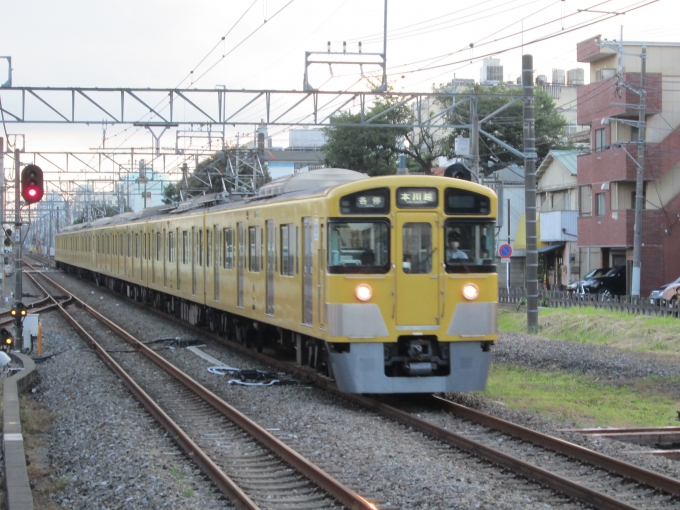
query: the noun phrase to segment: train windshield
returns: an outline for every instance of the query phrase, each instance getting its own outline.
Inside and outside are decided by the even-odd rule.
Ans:
[[[495,223],[491,221],[477,221],[453,219],[448,219],[445,225],[444,233],[446,271],[450,273],[465,272],[495,272],[494,253],[494,231]]]
[[[354,273],[367,274],[374,273],[383,274],[388,272],[390,268],[389,237],[390,227],[388,221],[346,220],[330,220],[328,231],[328,273]]]

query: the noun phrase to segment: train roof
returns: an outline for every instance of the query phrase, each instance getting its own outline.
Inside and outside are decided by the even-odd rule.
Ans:
[[[262,186],[258,195],[251,198],[235,197],[226,192],[205,194],[177,204],[164,205],[147,208],[140,212],[130,212],[96,220],[91,222],[72,225],[63,229],[62,232],[70,232],[106,226],[113,226],[147,220],[159,216],[171,216],[199,212],[212,212],[241,207],[247,204],[266,204],[293,199],[301,199],[328,194],[332,189],[344,184],[369,179],[381,180],[387,176],[372,178],[363,173],[351,170],[338,168],[323,168],[278,179]],[[457,181],[459,186],[493,194],[492,190],[481,185],[467,181]],[[450,179],[442,177],[429,176],[434,179]]]

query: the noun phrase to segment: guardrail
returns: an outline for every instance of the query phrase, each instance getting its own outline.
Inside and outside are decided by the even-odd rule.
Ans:
[[[602,309],[625,312],[633,314],[656,316],[671,316],[680,319],[680,301],[669,302],[662,301],[653,305],[647,297],[634,298],[630,296],[605,296],[593,294],[579,294],[560,291],[539,290],[539,306],[554,308],[563,307],[591,307]],[[499,303],[521,306],[526,304],[526,288],[499,288]]]

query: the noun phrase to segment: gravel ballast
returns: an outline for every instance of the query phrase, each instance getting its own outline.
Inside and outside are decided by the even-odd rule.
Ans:
[[[186,350],[168,349],[160,352],[210,389],[356,491],[377,500],[382,508],[580,508],[538,488],[527,491],[526,482],[502,474],[499,470],[329,394],[303,386],[246,387],[227,384],[229,377],[207,372],[211,364]],[[52,504],[65,508],[232,508],[183,453],[56,312],[42,314],[45,354],[57,354],[38,365],[39,381],[32,396],[53,414],[45,451],[51,479],[64,487],[51,495]],[[618,379],[658,375],[664,377],[680,374],[678,361],[597,346],[548,340],[517,334],[501,334],[493,355],[496,363],[589,373]],[[196,338],[196,333],[148,314],[130,301],[67,275],[51,275],[102,313],[122,325],[142,341],[171,337]],[[674,477],[680,477],[678,462],[626,454],[642,448],[624,443],[572,434],[566,439]],[[557,429],[574,426],[505,408],[502,404],[474,395],[457,395],[458,400],[508,420],[555,435]],[[201,349],[230,367],[262,369],[267,368],[209,341]],[[448,419],[432,415],[432,420],[446,426]]]

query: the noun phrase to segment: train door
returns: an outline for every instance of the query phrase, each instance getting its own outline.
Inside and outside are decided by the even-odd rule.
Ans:
[[[313,225],[311,216],[303,219],[303,237],[302,241],[303,245],[303,279],[302,304],[303,310],[302,319],[302,323],[308,325],[313,325],[313,256],[312,252],[313,238]]]
[[[176,249],[176,256],[174,257],[176,260],[175,268],[176,270],[176,287],[177,291],[181,291],[181,279],[180,262],[185,254],[186,245],[184,239],[186,236],[186,231],[183,231],[183,236],[184,237],[180,238],[180,229],[176,227],[176,236],[175,234],[177,244]],[[179,248],[181,243],[182,249]]]
[[[434,329],[439,323],[439,268],[441,259],[436,214],[420,212],[416,213],[398,212],[396,222],[397,237],[396,270],[396,325],[421,329]]]
[[[265,224],[266,232],[267,253],[266,272],[266,309],[265,313],[268,315],[274,315],[274,277],[276,258],[275,230],[273,220],[267,220]]]
[[[244,278],[245,256],[245,236],[243,223],[237,223],[238,230],[237,251],[237,307],[244,308]]]
[[[168,233],[166,229],[163,229],[163,236],[162,240],[163,254],[162,252],[163,258],[163,288],[167,288],[167,256],[166,250],[170,251],[169,248]]]
[[[325,231],[323,222],[319,227],[318,269],[319,273],[318,286],[318,305],[319,327],[324,329],[325,319],[325,290],[324,286],[325,278],[324,272],[325,264],[325,248],[324,231]]]

